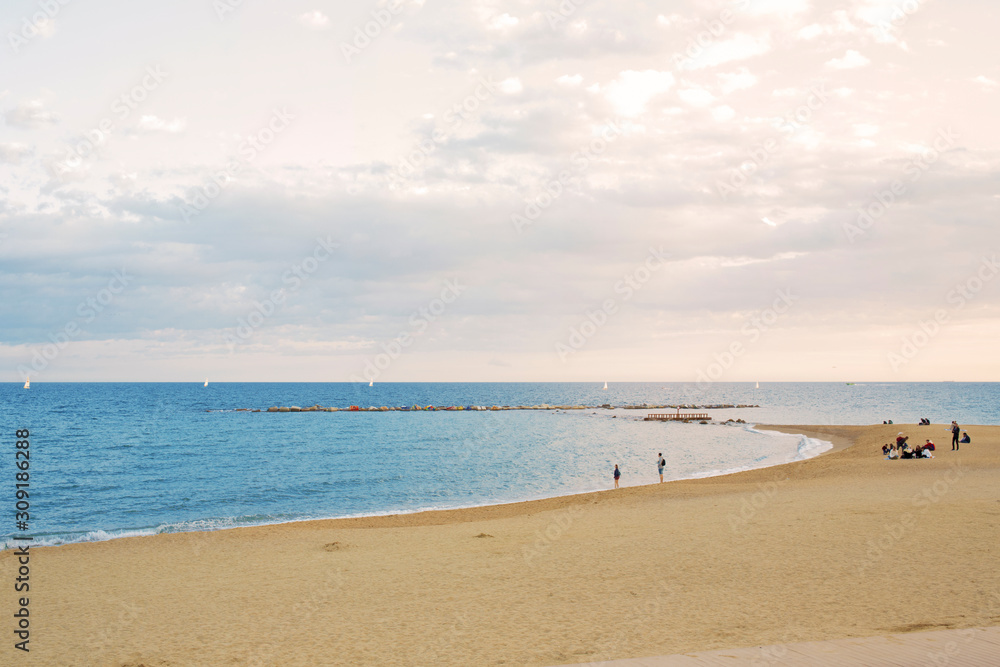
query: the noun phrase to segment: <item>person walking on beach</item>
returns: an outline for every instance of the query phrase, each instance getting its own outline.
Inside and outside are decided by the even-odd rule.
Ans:
[[[617,463],[614,468],[614,486],[616,489],[619,488],[619,482],[621,474]]]
[[[959,450],[959,440],[960,428],[956,421],[953,420],[951,423],[952,441],[952,451],[956,451]]]
[[[657,467],[661,484],[664,480],[663,479],[663,473],[665,465],[665,460],[663,457],[662,453],[658,453],[657,458]]]

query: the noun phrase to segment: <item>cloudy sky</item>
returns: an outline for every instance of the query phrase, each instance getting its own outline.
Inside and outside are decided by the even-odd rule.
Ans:
[[[374,0],[370,2],[180,0],[164,3],[7,0],[0,9],[0,362],[4,381],[115,380],[508,381],[998,380],[1000,328],[1000,232],[1000,54],[987,0],[765,0],[649,2],[586,0]]]

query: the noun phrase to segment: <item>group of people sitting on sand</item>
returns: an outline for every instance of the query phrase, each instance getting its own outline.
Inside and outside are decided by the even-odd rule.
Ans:
[[[907,441],[909,437],[900,432],[897,436],[895,444],[887,443],[882,448],[883,453],[888,460],[923,458],[934,458],[932,452],[936,451],[936,447],[930,439],[926,439],[925,444],[916,446],[911,448]]]

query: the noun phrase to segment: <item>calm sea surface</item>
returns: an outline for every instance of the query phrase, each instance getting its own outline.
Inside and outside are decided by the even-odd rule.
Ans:
[[[318,518],[369,515],[508,502],[610,488],[613,465],[620,465],[625,486],[657,482],[655,455],[663,451],[670,480],[779,464],[821,453],[828,443],[756,432],[752,427],[641,422],[647,411],[624,410],[461,412],[247,413],[235,409],[291,405],[307,406],[498,405],[759,404],[763,407],[709,411],[713,420],[742,418],[753,423],[822,424],[914,423],[923,416],[935,423],[1000,424],[1000,383],[852,384],[837,383],[711,384],[702,390],[682,383],[611,383],[605,392],[599,383],[400,383],[379,385],[292,383],[175,384],[171,383],[36,383],[27,391],[18,384],[0,384],[0,479],[14,482],[15,429],[30,429],[31,533],[38,543],[54,544],[140,534],[209,529]],[[0,529],[7,545],[14,532],[12,516]],[[929,434],[947,440],[943,426]]]

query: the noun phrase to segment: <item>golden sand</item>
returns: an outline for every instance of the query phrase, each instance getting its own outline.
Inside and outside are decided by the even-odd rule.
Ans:
[[[943,426],[765,426],[834,441],[838,450],[804,462],[708,479],[683,481],[500,506],[363,519],[319,521],[202,533],[173,534],[31,550],[31,652],[27,657],[12,648],[15,564],[12,552],[0,553],[1,625],[0,665],[551,665],[719,648],[1000,624],[1000,427],[967,427],[975,442],[951,453]],[[931,436],[940,444],[934,460],[885,461],[878,449],[903,429],[917,442]]]

